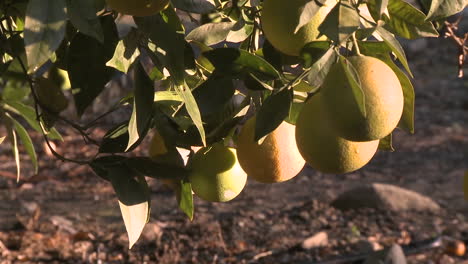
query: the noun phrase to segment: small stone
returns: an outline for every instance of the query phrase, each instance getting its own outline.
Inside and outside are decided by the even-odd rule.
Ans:
[[[325,246],[328,244],[328,237],[327,233],[322,231],[322,232],[317,233],[314,235],[306,239],[301,243],[301,247],[306,250],[308,250],[314,248]]]

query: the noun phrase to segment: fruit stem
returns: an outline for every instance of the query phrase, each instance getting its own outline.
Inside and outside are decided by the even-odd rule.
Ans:
[[[359,48],[357,40],[355,33],[354,31],[352,35],[353,47],[357,55],[358,56],[362,56],[362,55]]]

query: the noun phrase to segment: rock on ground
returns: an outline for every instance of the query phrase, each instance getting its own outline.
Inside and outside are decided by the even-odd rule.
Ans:
[[[354,188],[344,193],[332,202],[332,206],[342,210],[364,208],[371,208],[395,211],[405,211],[409,210],[416,211],[436,211],[440,209],[439,205],[430,198],[410,190],[405,189],[397,186],[386,184],[374,183]]]

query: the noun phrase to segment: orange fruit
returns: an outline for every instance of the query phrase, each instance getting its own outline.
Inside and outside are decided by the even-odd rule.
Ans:
[[[235,149],[227,147],[220,143],[216,143],[211,146],[202,148],[195,153],[191,160],[191,170],[189,177],[193,192],[199,197],[207,201],[216,202],[226,202],[236,198],[243,189],[247,180],[247,175],[243,170],[238,162]]]
[[[389,135],[395,128],[398,124],[403,112],[404,100],[403,91],[398,78],[392,69],[382,61],[376,58],[367,56],[355,56],[347,58],[349,62],[355,68],[361,84],[365,99],[366,117],[361,113],[352,90],[347,81],[342,67],[338,63],[333,66],[327,76],[322,87],[323,98],[326,109],[330,119],[338,134],[346,139],[354,141],[369,141],[383,138]]]
[[[256,118],[252,117],[243,126],[238,138],[237,145],[237,156],[240,164],[249,177],[259,182],[266,183],[273,183],[286,181],[296,176],[302,169],[305,164],[305,162],[296,146],[295,133],[295,126],[284,121],[259,144],[254,141],[255,127]]]
[[[331,125],[324,112],[323,99],[321,94],[316,94],[306,102],[296,122],[296,139],[298,148],[303,157],[312,168],[325,173],[341,174],[351,172],[361,168],[369,162],[376,152],[379,144],[379,140],[364,142],[353,142],[338,136]]]

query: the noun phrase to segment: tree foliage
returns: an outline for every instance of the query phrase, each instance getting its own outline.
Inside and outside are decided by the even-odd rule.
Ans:
[[[404,51],[397,38],[438,37],[440,21],[459,12],[467,5],[465,0],[422,0],[422,10],[402,0],[339,0],[318,29],[329,40],[310,43],[304,46],[299,57],[292,57],[279,53],[263,36],[260,18],[263,2],[258,0],[171,0],[169,7],[152,16],[136,17],[124,16],[108,8],[103,0],[5,0],[0,3],[0,120],[6,134],[0,136],[0,145],[9,140],[20,178],[19,144],[23,145],[37,172],[37,156],[28,129],[42,133],[47,144],[52,140],[62,140],[55,126],[60,124],[72,127],[80,132],[88,143],[96,143],[100,148],[85,160],[75,160],[62,153],[52,152],[59,159],[89,166],[100,176],[111,183],[116,192],[132,246],[149,217],[150,199],[145,177],[177,179],[177,192],[180,208],[192,219],[193,215],[192,192],[187,177],[187,167],[158,163],[146,157],[131,157],[125,154],[135,149],[153,128],[157,128],[172,147],[187,148],[235,139],[235,130],[249,109],[257,113],[255,138],[260,140],[286,120],[293,124],[306,98],[318,90],[332,65],[345,59],[341,56],[359,53],[380,58],[395,71],[403,87],[405,100],[403,116],[398,127],[413,134],[414,91],[410,79],[412,75]],[[112,79],[123,73],[132,81],[133,91],[125,96],[115,105],[109,105],[107,114],[121,108],[132,108],[132,114],[109,130],[104,137],[96,141],[88,137],[87,130],[99,123],[72,122],[60,106],[72,101],[77,115],[83,116]],[[306,0],[296,27],[297,31],[312,18],[324,0]],[[49,83],[47,94],[58,94],[49,100],[41,100],[39,85],[44,78]],[[390,134],[380,145],[381,149],[393,150]],[[359,80],[348,78],[359,92]],[[352,69],[345,68],[349,76],[354,76]],[[102,117],[100,112],[96,114],[97,122]]]

